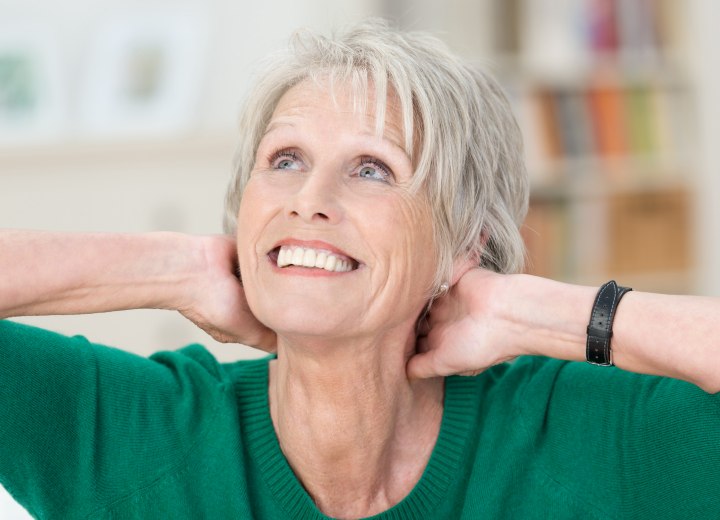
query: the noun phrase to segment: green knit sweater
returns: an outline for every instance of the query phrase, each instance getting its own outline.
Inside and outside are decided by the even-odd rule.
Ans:
[[[0,322],[0,482],[34,517],[59,519],[94,518],[131,519],[324,518],[293,473],[281,451],[269,416],[267,388],[268,359],[220,364],[199,344],[146,358],[11,322]],[[565,519],[636,518],[665,519],[720,518],[720,397],[679,381],[543,358],[525,358],[490,369],[476,377],[450,377],[445,380],[445,407],[439,438],[421,480],[403,501],[375,518],[410,519],[471,518]]]

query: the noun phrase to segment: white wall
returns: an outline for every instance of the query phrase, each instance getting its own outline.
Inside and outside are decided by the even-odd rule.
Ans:
[[[690,52],[696,92],[699,137],[698,178],[699,183],[697,215],[698,223],[698,241],[699,277],[701,281],[698,285],[699,293],[720,296],[720,84],[720,54],[718,54],[718,28],[717,23],[720,18],[720,3],[714,0],[691,0],[689,32]]]

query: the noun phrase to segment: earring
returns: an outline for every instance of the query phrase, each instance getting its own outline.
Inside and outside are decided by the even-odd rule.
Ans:
[[[443,282],[440,286],[440,292],[445,293],[443,292],[447,292],[449,288],[449,284],[447,282]]]

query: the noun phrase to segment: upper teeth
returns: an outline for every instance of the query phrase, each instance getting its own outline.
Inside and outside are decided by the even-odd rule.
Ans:
[[[285,246],[281,246],[278,254],[277,263],[277,267],[283,267],[291,265],[320,268],[324,269],[328,271],[343,272],[352,270],[352,265],[350,260],[342,258],[337,255],[327,251],[308,248]]]

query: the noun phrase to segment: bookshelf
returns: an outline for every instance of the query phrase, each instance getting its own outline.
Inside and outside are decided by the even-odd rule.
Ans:
[[[679,4],[670,1],[588,0],[573,3],[548,0],[494,1],[496,20],[491,65],[509,92],[525,137],[527,162],[532,184],[531,207],[522,231],[528,250],[528,272],[563,280],[594,285],[613,277],[639,289],[666,292],[692,292],[696,286],[695,199],[698,190],[695,159],[695,111],[691,76],[685,68],[685,14]]]
[[[720,254],[711,237],[718,234],[713,220],[718,190],[714,154],[700,150],[699,131],[717,120],[710,113],[717,92],[702,85],[718,84],[710,72],[717,70],[711,53],[702,53],[707,42],[713,43],[712,0],[677,2],[673,0],[447,0],[441,4],[427,0],[387,0],[402,26],[435,32],[461,55],[497,76],[507,91],[525,137],[526,159],[532,183],[531,208],[522,232],[528,249],[528,272],[569,282],[597,285],[612,278],[641,290],[675,293],[717,291],[719,277],[712,263]]]

